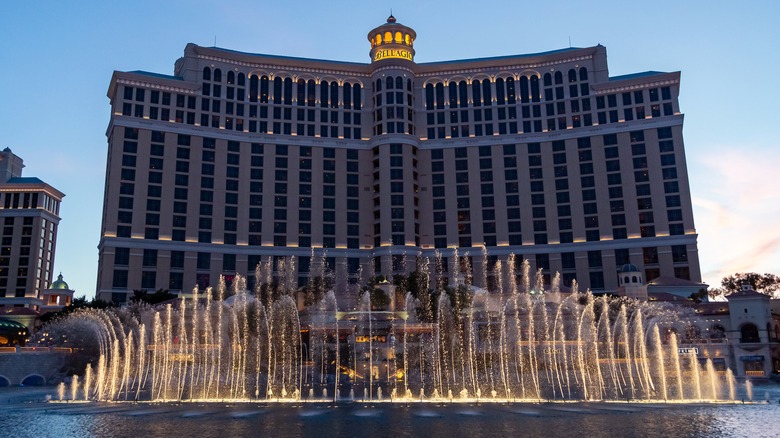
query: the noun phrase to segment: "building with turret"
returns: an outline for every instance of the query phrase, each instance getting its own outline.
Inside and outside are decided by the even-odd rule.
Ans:
[[[430,259],[429,268],[491,290],[498,281],[494,274],[497,263],[525,260],[549,282],[557,271],[566,286],[576,279],[582,289],[610,292],[620,288],[619,267],[633,265],[644,283],[660,277],[701,282],[700,270],[682,132],[683,117],[678,104],[680,73],[650,71],[610,77],[605,47],[567,48],[540,53],[421,63],[415,62],[417,32],[391,18],[368,33],[370,62],[360,63],[249,53],[188,43],[171,76],[143,71],[114,71],[108,90],[111,105],[106,180],[99,257],[97,298],[123,303],[137,289],[184,291],[216,285],[220,276],[248,275],[250,288],[259,262],[279,267],[275,273],[302,284],[311,276],[329,272],[339,282],[375,274],[387,276],[412,271],[419,257]]]
[[[35,319],[43,303],[43,292],[52,283],[53,269],[58,227],[60,222],[59,207],[64,194],[38,178],[22,176],[23,160],[6,147],[0,154],[0,221],[2,221],[2,240],[0,247],[0,316],[12,318],[30,327]]]

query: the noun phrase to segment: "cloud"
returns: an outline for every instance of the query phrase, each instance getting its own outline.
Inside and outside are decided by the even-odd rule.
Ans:
[[[689,171],[696,225],[699,236],[699,250],[703,279],[707,284],[718,285],[722,277],[738,272],[770,272],[780,275],[780,193],[777,189],[777,174],[780,163],[780,152],[734,145],[709,148],[707,153],[693,159],[694,166],[689,167]]]

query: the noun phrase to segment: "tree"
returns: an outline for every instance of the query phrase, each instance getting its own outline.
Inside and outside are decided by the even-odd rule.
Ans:
[[[150,304],[156,304],[173,299],[177,298],[177,295],[169,293],[168,289],[158,289],[155,293],[149,294],[147,290],[143,289],[144,290],[134,290],[133,295],[130,299],[130,301],[139,303],[144,302]]]
[[[41,316],[39,319],[42,323],[46,323],[68,315],[79,309],[87,308],[100,309],[104,309],[113,306],[113,303],[101,300],[94,297],[90,300],[87,300],[86,296],[80,296],[73,299],[71,304],[56,312],[47,313]]]
[[[332,287],[327,280],[319,276],[315,277],[310,279],[301,291],[304,293],[304,306],[310,306],[319,303],[325,295],[326,291]]]
[[[721,288],[724,295],[728,295],[737,292],[741,289],[743,284],[749,284],[755,291],[773,296],[775,292],[780,290],[780,277],[769,273],[761,274],[749,272],[747,273],[737,273],[722,279],[721,284]]]
[[[698,291],[691,294],[690,293],[689,299],[690,299],[695,302],[693,303],[698,303],[702,302],[703,299],[708,296],[709,292],[707,291],[708,290],[703,288]]]
[[[373,288],[370,294],[371,306],[372,310],[385,310],[392,300],[387,295],[382,289],[378,288]]]

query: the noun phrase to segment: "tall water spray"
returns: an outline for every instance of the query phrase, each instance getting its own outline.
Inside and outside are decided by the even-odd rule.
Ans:
[[[531,273],[527,260],[517,264],[514,256],[492,265],[494,291],[475,289],[468,257],[456,254],[445,262],[439,253],[435,259],[403,260],[403,264],[416,263],[418,275],[405,294],[390,297],[390,306],[374,296],[373,285],[358,297],[353,284],[329,271],[326,259],[313,260],[322,283],[310,277],[308,293],[314,298],[303,309],[294,274],[295,259],[257,265],[254,290],[248,292],[244,278],[236,276],[229,285],[222,279],[216,289],[194,290],[189,297],[157,306],[136,305],[123,309],[77,312],[60,323],[63,330],[83,330],[94,342],[96,354],[80,378],[73,378],[69,397],[102,400],[247,400],[292,401],[342,397],[356,392],[368,399],[404,400],[441,399],[540,400],[544,399],[615,400],[713,400],[734,396],[733,374],[728,371],[724,382],[711,361],[700,367],[696,355],[680,356],[675,333],[668,334],[668,324],[676,319],[655,304],[595,296],[578,291],[575,282],[569,291],[561,292],[559,276],[546,291],[541,273]],[[335,298],[345,297],[346,306]]]

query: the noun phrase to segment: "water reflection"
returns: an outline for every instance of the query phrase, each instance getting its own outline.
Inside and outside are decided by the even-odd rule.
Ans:
[[[653,437],[766,436],[773,434],[773,427],[780,422],[780,405],[773,403],[725,405],[698,404],[694,405],[619,403],[568,403],[461,405],[454,404],[366,405],[361,403],[284,406],[251,403],[241,404],[130,404],[84,403],[80,404],[50,403],[12,403],[5,406],[0,425],[3,436],[16,437],[69,436],[281,436],[428,436],[432,437],[475,436],[633,436]]]

